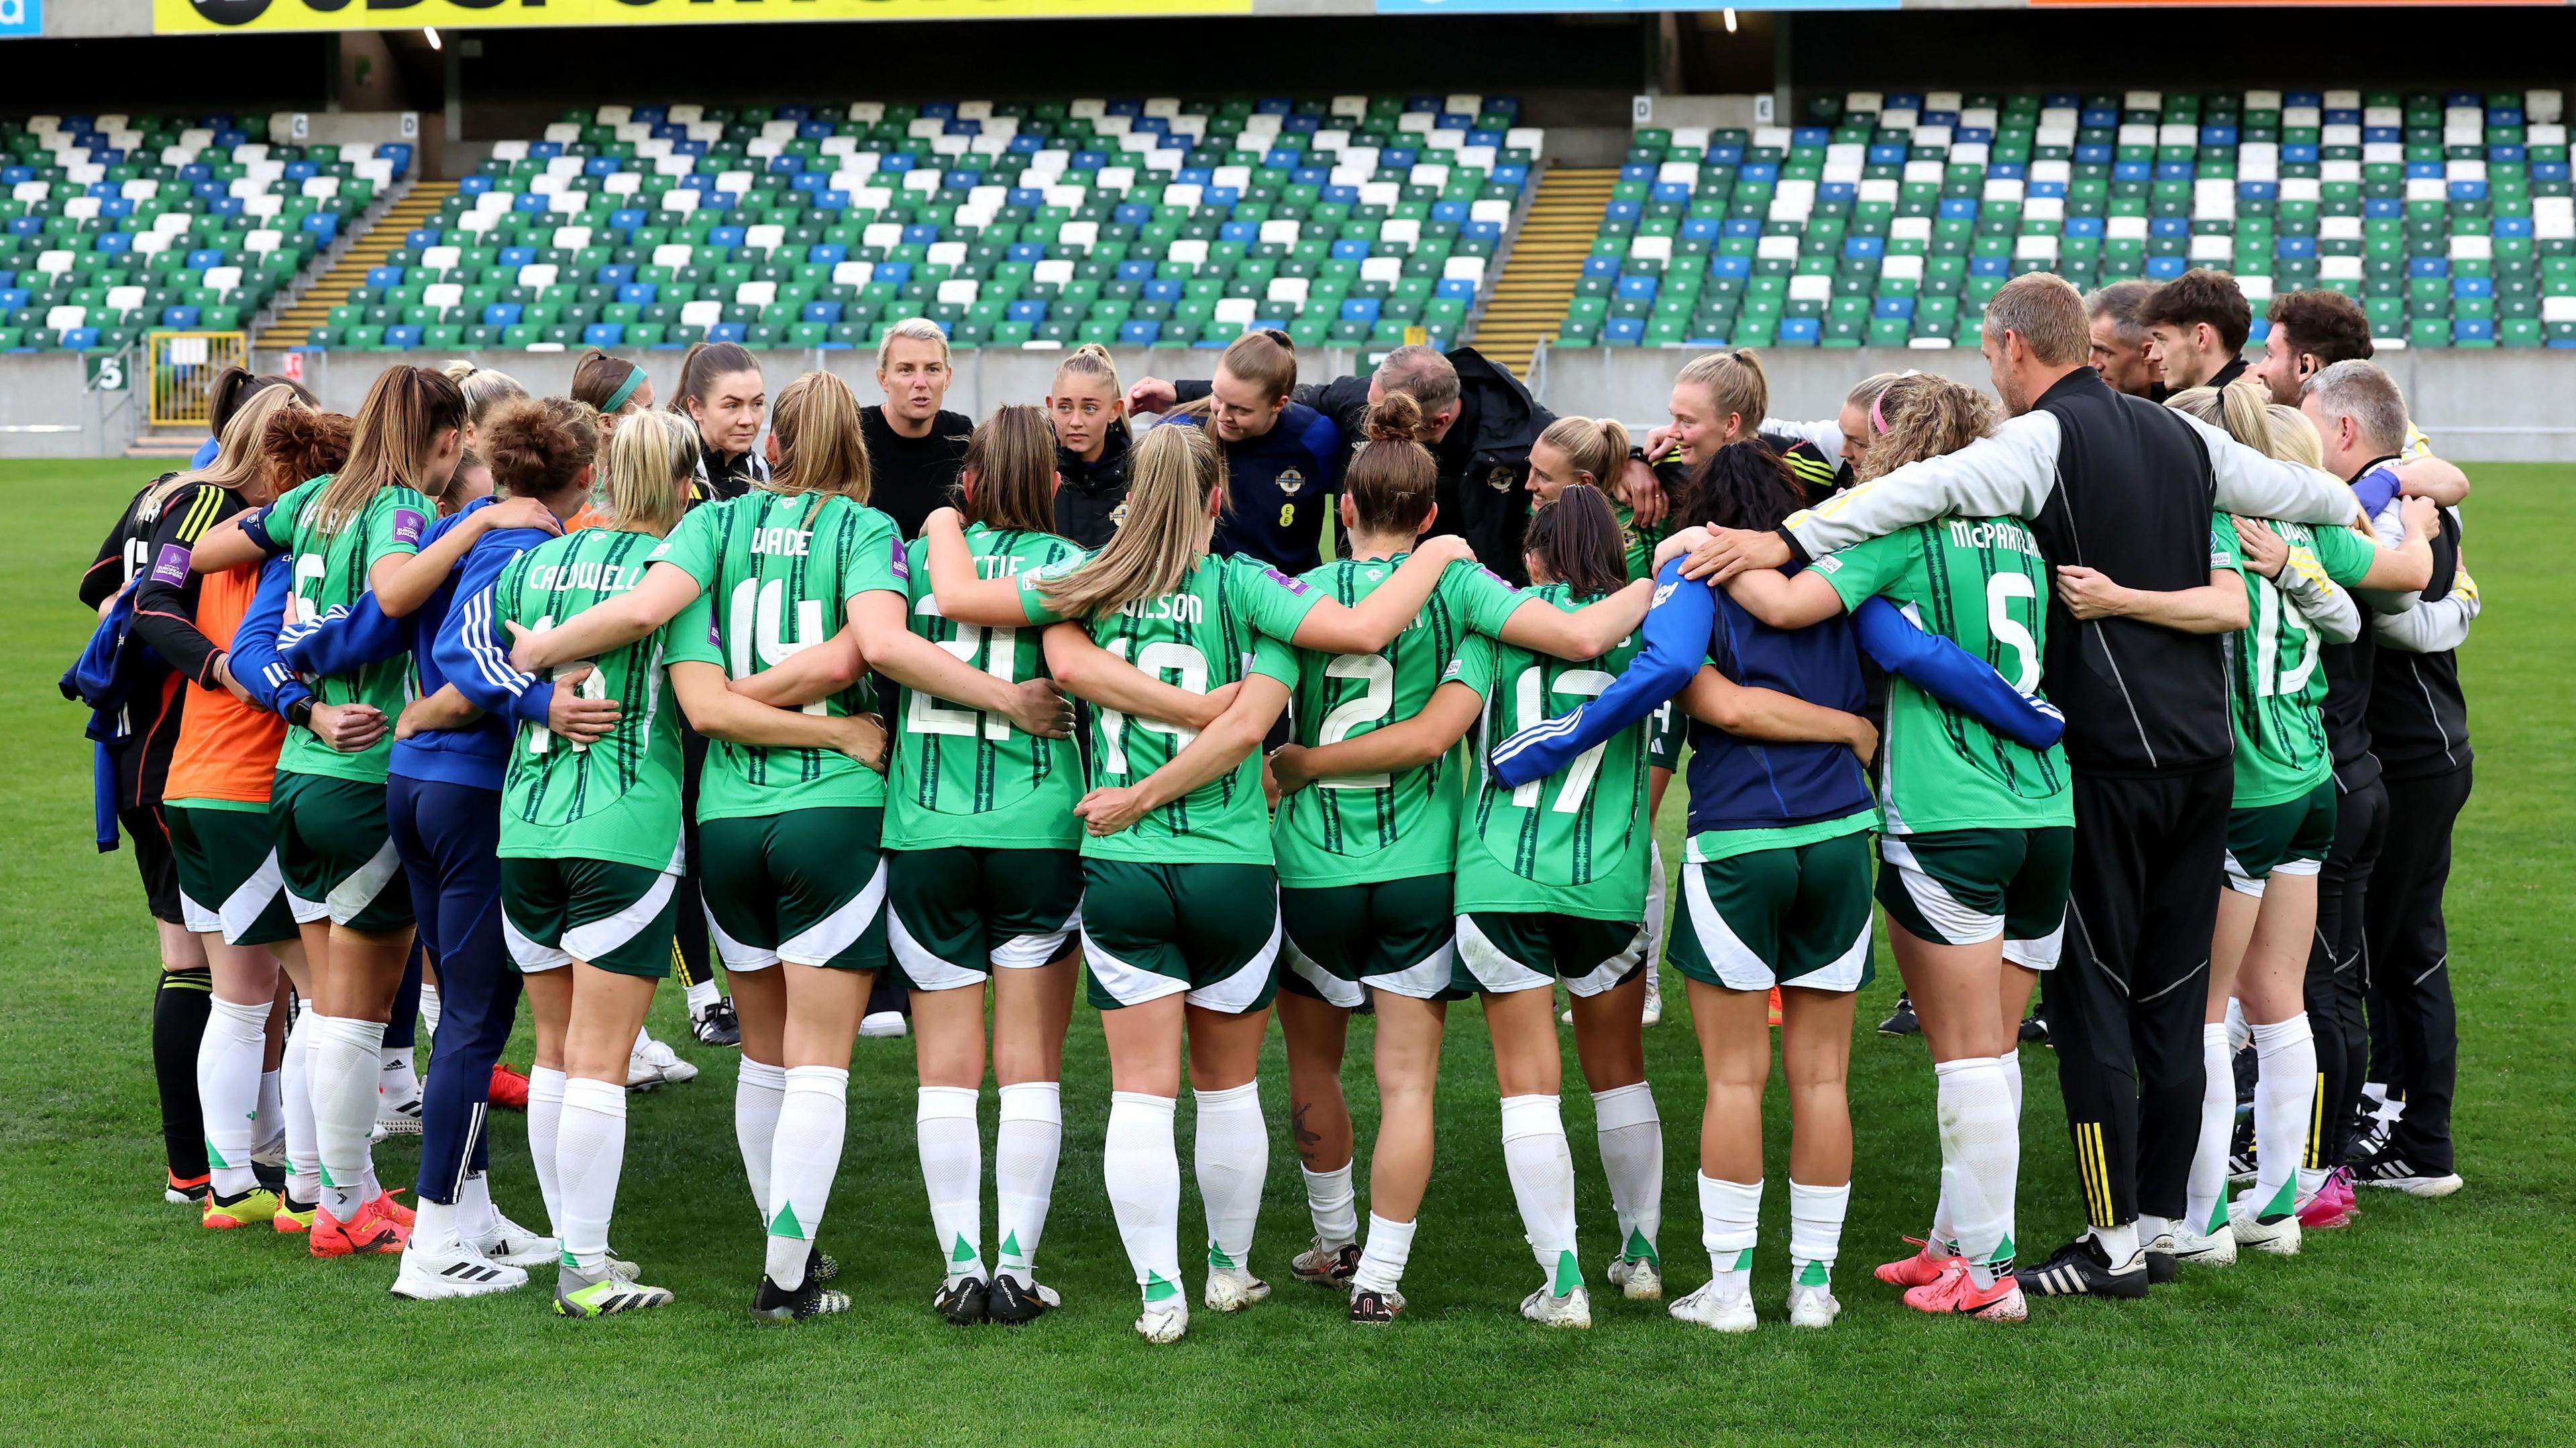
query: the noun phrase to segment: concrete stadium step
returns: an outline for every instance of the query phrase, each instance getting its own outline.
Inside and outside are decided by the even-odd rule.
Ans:
[[[331,267],[283,307],[253,344],[260,350],[282,350],[305,344],[313,328],[327,326],[331,309],[341,304],[349,290],[364,285],[367,273],[400,249],[407,232],[434,219],[444,203],[458,191],[458,183],[450,181],[419,181],[393,203],[367,230],[359,234]]]
[[[182,428],[155,428],[138,433],[123,453],[127,458],[174,460],[183,461],[192,456],[208,435],[201,425]]]
[[[1557,336],[1619,173],[1617,168],[1574,168],[1550,166],[1542,173],[1530,209],[1515,235],[1493,294],[1480,313],[1471,343],[1482,355],[1525,376],[1541,342]]]

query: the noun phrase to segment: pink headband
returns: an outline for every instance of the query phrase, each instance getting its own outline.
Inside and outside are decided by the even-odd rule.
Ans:
[[[1890,432],[1891,428],[1883,412],[1884,389],[1871,401],[1870,418],[1875,435],[1884,435]]]

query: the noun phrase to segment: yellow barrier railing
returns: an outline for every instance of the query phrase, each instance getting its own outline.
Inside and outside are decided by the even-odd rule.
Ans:
[[[146,357],[151,385],[151,426],[206,426],[210,420],[211,385],[216,374],[228,365],[247,365],[248,335],[241,331],[155,331],[147,334]]]

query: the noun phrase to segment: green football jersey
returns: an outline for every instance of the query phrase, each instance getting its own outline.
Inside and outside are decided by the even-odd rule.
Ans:
[[[1626,503],[1613,502],[1613,510],[1621,530],[1625,553],[1627,574],[1632,579],[1652,577],[1655,571],[1653,557],[1656,549],[1673,527],[1670,518],[1652,525],[1640,525],[1635,519],[1633,511]]]
[[[307,482],[276,500],[259,520],[274,550],[293,558],[293,590],[287,605],[289,622],[310,621],[336,605],[354,609],[368,589],[371,570],[383,557],[415,554],[435,512],[431,503],[413,488],[385,485],[337,532],[324,532],[317,502],[333,478],[327,475]],[[408,653],[311,682],[316,701],[334,705],[361,703],[376,707],[389,725],[377,744],[354,754],[333,749],[307,728],[290,726],[276,765],[280,772],[380,783],[387,777],[395,721],[413,694],[412,660]]]
[[[1085,622],[1094,639],[1113,655],[1180,689],[1201,695],[1259,672],[1293,689],[1299,676],[1294,649],[1287,642],[1323,594],[1313,586],[1252,560],[1206,557],[1198,561],[1177,591],[1136,600]],[[1172,864],[1273,862],[1267,803],[1261,784],[1262,761],[1256,750],[1234,771],[1150,813],[1124,831],[1104,838],[1085,834],[1081,846],[1086,857]],[[1092,786],[1123,787],[1139,783],[1182,751],[1197,731],[1104,709],[1092,710]],[[1021,604],[1032,623],[1056,622],[1039,588],[1041,581],[1079,568],[1083,555],[1021,574]]]
[[[699,504],[650,557],[688,571],[704,591],[668,628],[668,660],[719,664],[731,680],[749,677],[841,632],[849,599],[874,589],[904,594],[909,567],[890,517],[837,495],[785,495],[754,491],[733,500]],[[886,796],[884,777],[833,749],[742,745],[713,739],[700,777],[698,820],[767,816],[807,808],[883,806]],[[808,712],[845,716],[875,712],[874,686],[864,677],[856,685],[806,707]]]
[[[582,696],[615,700],[623,712],[613,732],[588,746],[570,742],[533,723],[522,723],[514,739],[503,788],[499,856],[601,860],[665,871],[679,869],[682,759],[677,714],[661,708],[665,629],[592,659],[593,670],[578,687]],[[628,591],[643,580],[660,541],[648,534],[601,528],[579,530],[522,553],[504,568],[491,593],[494,637],[507,637],[506,622],[537,630],[569,619],[603,599]]]
[[[1325,778],[1283,800],[1274,820],[1273,835],[1281,884],[1294,887],[1320,887],[1450,873],[1454,865],[1459,759],[1446,755],[1403,773]],[[1460,562],[1446,569],[1419,616],[1388,647],[1374,654],[1335,654],[1298,650],[1299,678],[1291,705],[1295,740],[1321,747],[1414,717],[1426,705],[1470,632],[1495,636],[1528,598],[1483,567]],[[1304,574],[1303,581],[1347,607],[1362,601],[1394,574],[1406,555],[1390,559],[1338,560]]]
[[[2249,606],[2249,627],[2233,637],[2229,658],[2235,745],[2232,804],[2239,809],[2279,804],[2303,797],[2332,773],[2332,757],[2320,710],[2330,682],[2320,665],[2321,638],[2296,604],[2282,594],[2276,582],[2247,567],[2242,570]],[[2377,545],[2348,529],[2266,521],[2266,525],[2290,545],[2288,567],[2350,587],[2368,572]],[[2241,544],[2229,515],[2220,514],[2213,528],[2213,553],[2222,545],[2241,559]]]
[[[1873,595],[1885,595],[1925,631],[1948,638],[2028,695],[2038,696],[2051,585],[2047,563],[2026,524],[2019,519],[1946,517],[1863,542],[1816,560],[1815,567],[1851,610]],[[2062,744],[2040,752],[2003,738],[1903,679],[1891,680],[1879,791],[1888,835],[1976,828],[2036,828],[2073,825],[2070,776]]]
[[[1478,766],[1456,833],[1456,911],[1547,912],[1614,921],[1643,920],[1651,840],[1647,803],[1647,739],[1652,719],[1641,720],[1579,755],[1562,770],[1514,788],[1500,785],[1486,763],[1495,744],[1606,690],[1643,646],[1642,634],[1632,633],[1599,659],[1571,662],[1513,647],[1480,635],[1467,639],[1447,677],[1474,688],[1486,704],[1471,735]],[[1565,584],[1549,584],[1525,592],[1567,612],[1582,605]]]
[[[1083,790],[1078,752],[1072,740],[1039,738],[1020,731],[1007,716],[965,708],[918,690],[901,689],[893,723],[893,760],[883,844],[893,850],[958,846],[1077,849],[1085,831],[1072,811]],[[909,545],[910,628],[975,668],[1009,684],[1046,675],[1041,626],[988,628],[956,623],[942,616],[930,585],[925,540]],[[964,533],[982,578],[1012,578],[1077,556],[1075,545],[1047,533],[995,529],[977,523]]]

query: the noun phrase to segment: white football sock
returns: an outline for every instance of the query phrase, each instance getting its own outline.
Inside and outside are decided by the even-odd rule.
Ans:
[[[1311,1219],[1318,1242],[1328,1248],[1337,1248],[1357,1239],[1356,1196],[1352,1181],[1353,1163],[1346,1162],[1341,1168],[1328,1172],[1318,1173],[1301,1167]]]
[[[2099,1244],[2113,1270],[2125,1269],[2133,1263],[2143,1263],[2140,1254],[2139,1223],[2135,1220],[2115,1226],[2089,1225],[2087,1234]]]
[[[1649,867],[1644,922],[1647,933],[1645,968],[1650,983],[1654,981],[1667,938],[1667,876],[1659,842],[1650,841]]]
[[[1959,1255],[1958,1233],[1953,1214],[1949,1191],[1947,1166],[1945,1161],[1933,1222],[1926,1240],[1928,1246],[1934,1249],[1936,1255]]]
[[[1641,1082],[1593,1094],[1597,1140],[1619,1225],[1620,1255],[1630,1260],[1660,1261],[1656,1243],[1660,1225],[1660,1200],[1663,1166],[1663,1135],[1655,1101],[1648,1083]]]
[[[1831,1270],[1838,1254],[1839,1241],[1848,1208],[1851,1190],[1848,1183],[1829,1187],[1813,1187],[1796,1182],[1793,1177],[1789,1185],[1793,1284],[1829,1287]]]
[[[604,1269],[608,1248],[608,1234],[622,1170],[627,1120],[627,1092],[623,1084],[584,1078],[567,1078],[562,1089],[556,1165],[562,1196],[561,1249],[567,1262],[586,1273],[595,1274]]]
[[[334,1219],[347,1222],[367,1199],[365,1188],[372,1172],[369,1132],[377,1116],[383,1022],[323,1016],[314,1021],[315,1039],[312,1088],[324,1205]]]
[[[994,1156],[994,1179],[1000,1240],[995,1264],[998,1271],[1015,1276],[1024,1286],[1034,1282],[1034,1262],[1046,1224],[1061,1151],[1061,1090],[1057,1081],[1032,1081],[1001,1086]]]
[[[694,1017],[699,1015],[722,999],[720,987],[713,979],[694,982],[685,988],[685,1001],[688,1012]]]
[[[413,1047],[382,1048],[380,1035],[380,1052],[379,1089],[382,1099],[380,1106],[388,1108],[403,1102],[415,1101],[421,1096],[421,1083],[415,1069],[415,1051]]]
[[[2258,1176],[2252,1193],[2261,1217],[2296,1210],[2297,1170],[2302,1161],[2317,1089],[2316,1053],[2308,1017],[2303,1011],[2279,1023],[2253,1025],[2252,1034],[2259,1065],[2254,1117]]]
[[[847,1120],[848,1068],[817,1066],[788,1067],[772,1155],[767,1270],[772,1282],[784,1290],[801,1286],[842,1156]]]
[[[2173,1219],[2153,1214],[2141,1213],[2137,1223],[2137,1230],[2141,1244],[2151,1244],[2172,1230],[2175,1225]]]
[[[2010,1114],[2010,1096],[1998,1058],[1963,1058],[1936,1064],[1936,1114],[1942,1158],[1942,1200],[1977,1287],[1990,1287],[1997,1272],[2008,1267],[2014,1253],[2013,1236],[2019,1148],[2017,1125]]]
[[[459,1220],[461,1214],[457,1205],[440,1203],[426,1196],[417,1200],[414,1228],[410,1240],[425,1250],[453,1256],[460,1251],[462,1242]]]
[[[210,996],[211,1011],[199,1043],[196,1070],[212,1194],[230,1198],[257,1186],[251,1158],[258,1139],[256,1130],[266,1025],[274,1000],[268,999],[241,1004]]]
[[[281,1074],[280,1070],[268,1070],[260,1074],[253,1132],[254,1150],[278,1139],[285,1128]]]
[[[1400,1223],[1391,1222],[1371,1212],[1360,1263],[1352,1279],[1354,1290],[1394,1291],[1398,1288],[1409,1257],[1419,1219]]]
[[[1182,1292],[1178,1244],[1180,1179],[1174,1130],[1175,1098],[1113,1091],[1103,1155],[1104,1176],[1117,1227],[1147,1308],[1173,1302]]]
[[[1217,1091],[1195,1091],[1195,1175],[1207,1216],[1210,1268],[1247,1270],[1266,1176],[1269,1144],[1256,1081]]]
[[[1715,1179],[1703,1173],[1696,1176],[1702,1223],[1702,1241],[1711,1258],[1712,1283],[1720,1300],[1731,1303],[1749,1300],[1751,1272],[1758,1235],[1763,1182],[1739,1183]]]
[[[529,1100],[526,1114],[530,1153],[547,1218],[549,1234],[561,1238],[565,1231],[564,1202],[558,1165],[560,1130],[568,1078],[562,1070],[537,1066],[529,1074]]]
[[[457,1214],[457,1230],[460,1236],[469,1240],[481,1238],[492,1232],[498,1226],[497,1215],[490,1198],[487,1173],[470,1171],[463,1180],[456,1204]]]
[[[314,1028],[318,1016],[309,1006],[297,1010],[284,1045],[279,1076],[281,1102],[286,1124],[290,1198],[309,1206],[319,1198],[318,1130],[313,1106],[313,1053],[317,1040]]]
[[[443,1003],[438,987],[434,982],[424,979],[420,988],[418,1012],[429,1043],[433,1061],[437,1052],[436,1036],[443,1009]]]
[[[772,1154],[786,1082],[784,1067],[760,1062],[746,1056],[739,1062],[735,1103],[735,1123],[738,1147],[759,1219],[765,1231],[769,1220],[768,1197],[772,1168]]]
[[[980,1249],[982,1150],[979,1115],[980,1093],[976,1088],[920,1087],[917,1094],[916,1136],[918,1152],[934,1230],[948,1280],[989,1278]]]
[[[2234,1080],[2230,1055],[2230,1028],[2224,1021],[2204,1024],[2203,1043],[2205,1081],[2196,1146],[2188,1179],[2185,1226],[2196,1233],[2209,1234],[2226,1220],[2229,1151],[2235,1116]]]
[[[1557,1097],[1545,1095],[1503,1096],[1500,1105],[1501,1131],[1506,1168],[1533,1255],[1548,1280],[1550,1295],[1561,1297],[1584,1281],[1576,1255],[1577,1239],[1572,1162]]]
[[[2245,1048],[2252,1036],[2254,1028],[2246,1017],[2241,999],[2231,995],[2223,1020],[2227,1031],[2227,1049],[2230,1061]]]

